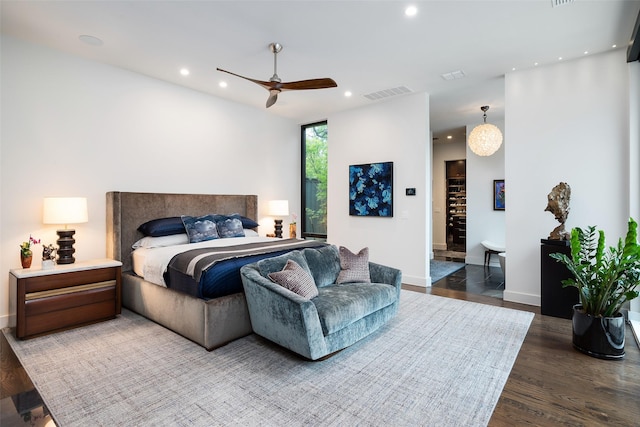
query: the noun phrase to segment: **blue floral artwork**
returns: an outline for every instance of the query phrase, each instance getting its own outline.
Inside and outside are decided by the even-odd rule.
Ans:
[[[393,162],[382,162],[349,166],[349,215],[354,216],[368,216],[393,217]]]

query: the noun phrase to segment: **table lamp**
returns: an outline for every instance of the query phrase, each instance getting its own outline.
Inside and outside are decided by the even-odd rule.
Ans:
[[[71,264],[75,262],[73,245],[75,242],[74,236],[76,230],[67,228],[69,224],[88,223],[88,218],[87,199],[79,197],[64,197],[62,198],[44,198],[43,219],[43,224],[64,224],[65,228],[57,230],[58,238],[57,242],[58,246],[57,253],[58,257],[57,264]]]
[[[273,200],[269,202],[268,215],[276,217],[281,217],[289,215],[289,209],[288,200]],[[282,225],[283,219],[274,218],[275,226],[275,236],[282,239]]]

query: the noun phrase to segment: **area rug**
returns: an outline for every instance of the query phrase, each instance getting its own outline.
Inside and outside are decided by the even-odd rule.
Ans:
[[[533,317],[532,313],[451,299],[402,290],[399,314],[385,326],[371,336],[323,361],[307,361],[255,335],[243,338],[210,352],[170,331],[127,310],[117,319],[25,341],[16,341],[9,329],[3,330],[10,344],[32,380],[59,427],[82,426],[290,426],[306,425],[484,426],[488,423]]]
[[[451,274],[465,267],[465,263],[446,261],[434,260],[430,260],[430,270],[431,282],[434,283]]]

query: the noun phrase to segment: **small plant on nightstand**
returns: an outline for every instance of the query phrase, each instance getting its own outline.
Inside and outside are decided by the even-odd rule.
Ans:
[[[32,244],[39,244],[41,240],[33,238],[30,234],[28,241],[24,242],[20,245],[20,251],[21,261],[23,268],[29,268],[31,265],[33,254],[31,247]]]

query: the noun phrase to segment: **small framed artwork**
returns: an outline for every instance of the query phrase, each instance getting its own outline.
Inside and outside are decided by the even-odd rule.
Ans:
[[[376,163],[353,165],[349,165],[349,215],[354,216],[364,216],[393,217],[393,162]]]
[[[494,180],[493,185],[494,203],[493,210],[505,210],[505,180]]]

